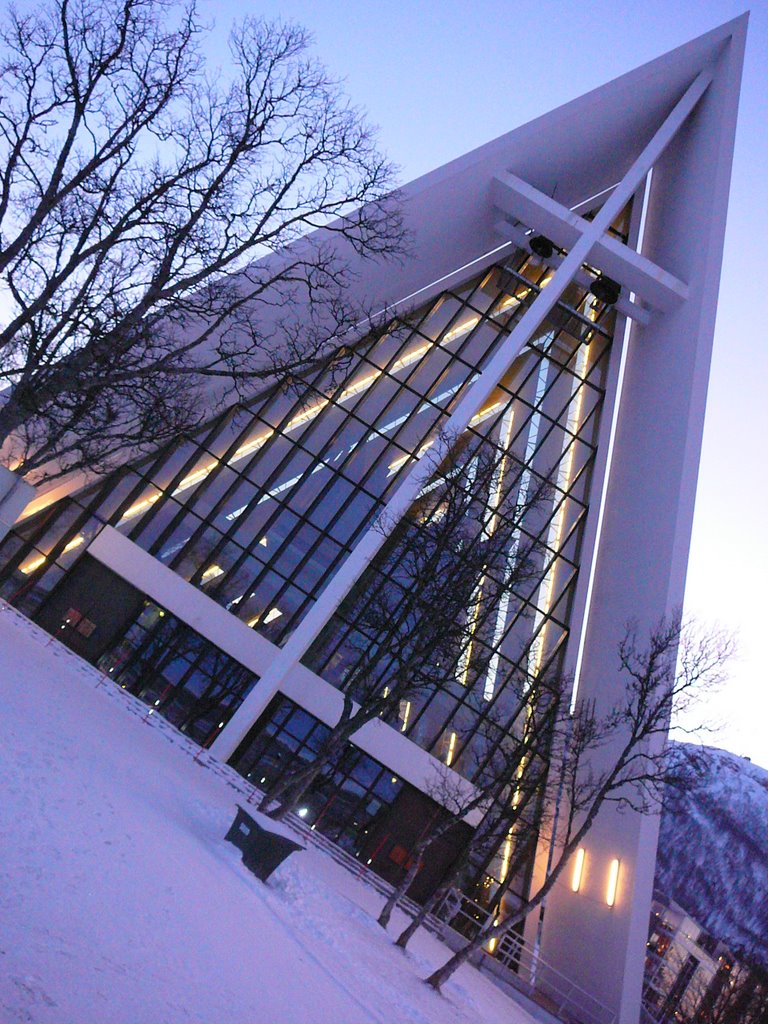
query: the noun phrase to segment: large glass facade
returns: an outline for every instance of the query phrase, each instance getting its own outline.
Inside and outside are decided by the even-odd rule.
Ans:
[[[146,602],[121,639],[98,659],[98,667],[119,685],[135,695],[201,745],[209,746],[256,682],[254,675],[199,634],[152,601]]]
[[[0,550],[0,594],[32,615],[104,522],[110,524],[271,641],[282,645],[417,458],[424,457],[455,406],[552,273],[527,253],[519,252],[352,349],[341,351],[296,383],[269,391],[249,405],[234,405],[193,437],[182,437],[142,463],[125,466],[103,482],[52,505],[8,535]],[[523,546],[537,566],[509,589],[490,571],[467,601],[468,640],[429,692],[401,704],[392,723],[466,776],[481,770],[478,753],[503,739],[519,714],[520,698],[531,678],[556,667],[564,649],[596,446],[614,318],[613,310],[574,282],[518,358],[457,445],[464,452],[492,450],[499,471],[477,491],[490,525],[508,508],[516,518],[508,559]],[[376,643],[358,603],[344,607],[305,661],[322,676],[342,688],[353,668],[361,634]],[[391,585],[395,577],[384,563],[370,571]],[[371,575],[360,586],[378,585]],[[440,514],[437,500],[429,515]]]
[[[341,755],[325,766],[306,794],[297,810],[308,826],[317,829],[353,854],[359,855],[367,849],[368,838],[404,787],[404,782],[389,769],[350,744]],[[232,763],[239,772],[265,791],[284,773],[298,765],[310,763],[329,731],[327,727],[286,697],[277,697],[266,713],[262,723],[234,756]]]

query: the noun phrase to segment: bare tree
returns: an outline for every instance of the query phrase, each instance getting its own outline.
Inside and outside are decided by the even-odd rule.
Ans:
[[[449,678],[456,678],[460,661],[478,627],[477,615],[471,614],[481,582],[486,580],[496,602],[503,592],[510,593],[532,576],[535,542],[521,538],[521,522],[547,491],[545,483],[532,488],[522,506],[509,497],[500,501],[491,520],[486,497],[498,483],[498,474],[504,466],[508,481],[516,475],[511,456],[482,441],[452,456],[435,471],[436,475],[403,521],[392,532],[375,561],[326,628],[309,660],[317,665],[343,634],[349,665],[343,684],[341,714],[310,762],[283,773],[267,791],[260,807],[279,818],[293,808],[324,769],[338,759],[352,736],[369,721],[396,717],[402,702],[439,691]],[[475,671],[482,671],[483,652],[475,655]]]
[[[744,954],[737,960],[731,957],[724,958],[719,970],[706,992],[698,993],[696,1012],[690,1019],[695,1020],[697,1024],[768,1024],[768,971],[760,962],[759,956],[753,954]]]
[[[556,733],[563,723],[567,691],[560,676],[550,680],[543,674],[526,689],[513,715],[505,720],[503,742],[493,745],[492,754],[472,774],[476,781],[472,788],[463,783],[452,773],[440,771],[428,792],[446,811],[442,818],[431,824],[411,851],[410,866],[382,908],[377,922],[386,929],[394,910],[408,891],[434,845],[472,813],[482,812],[482,820],[461,843],[451,866],[436,889],[396,941],[404,949],[414,933],[464,874],[470,863],[491,857],[511,833],[519,834],[530,829],[533,806],[537,807],[549,773],[550,759],[557,746]],[[483,726],[487,727],[496,716],[488,713]],[[517,854],[521,853],[524,844],[518,843]]]
[[[547,808],[543,802],[551,772],[553,758],[558,756],[568,724],[567,687],[561,677],[542,685],[542,679],[535,680],[519,707],[525,721],[522,734],[516,732],[513,723],[502,749],[481,777],[480,787],[486,797],[482,818],[477,827],[465,837],[450,868],[398,937],[395,944],[404,949],[430,915],[439,910],[452,891],[461,889],[468,876],[476,875],[481,865],[485,865],[504,847],[508,850],[503,877],[488,907],[488,916],[497,917],[512,887],[524,877],[531,864],[540,832],[547,825]]]
[[[617,651],[624,689],[616,703],[607,713],[598,715],[592,706],[578,706],[572,716],[570,732],[559,769],[559,802],[554,849],[549,869],[540,885],[503,920],[490,919],[464,947],[430,975],[426,982],[438,990],[462,964],[492,940],[502,938],[544,901],[591,828],[602,807],[612,804],[647,814],[659,809],[665,785],[689,784],[696,767],[687,760],[682,763],[666,739],[671,718],[689,709],[705,691],[722,681],[724,665],[733,652],[733,640],[718,630],[707,634],[678,617],[660,622],[651,632],[646,644],[639,640],[637,626],[629,625]]]
[[[372,258],[396,256],[404,250],[401,222],[392,188],[393,169],[377,150],[373,131],[310,52],[307,32],[293,25],[247,18],[233,29],[227,73],[205,64],[206,35],[192,0],[45,0],[44,4],[8,9],[0,36],[0,272],[3,321],[0,325],[0,384],[9,390],[0,411],[0,438],[4,459],[30,475],[55,458],[51,476],[79,467],[103,469],[122,451],[143,451],[199,421],[201,388],[218,382],[217,396],[251,390],[254,382],[294,373],[350,328],[362,314],[344,298],[351,276],[345,251]]]

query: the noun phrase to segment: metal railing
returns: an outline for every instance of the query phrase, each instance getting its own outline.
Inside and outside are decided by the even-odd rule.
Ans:
[[[477,963],[480,968],[499,976],[507,983],[566,1024],[615,1024],[616,1016],[613,1011],[546,961],[537,950],[531,948],[518,933],[509,932],[492,948],[485,948],[485,957]],[[453,930],[466,938],[473,938],[489,918],[489,911],[464,895],[458,910],[444,901],[435,913]]]

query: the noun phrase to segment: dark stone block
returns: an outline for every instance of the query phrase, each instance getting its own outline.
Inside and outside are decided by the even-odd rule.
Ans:
[[[278,832],[274,832],[260,825],[239,805],[234,821],[224,838],[242,851],[242,860],[246,867],[264,882],[290,854],[305,849],[302,845]]]

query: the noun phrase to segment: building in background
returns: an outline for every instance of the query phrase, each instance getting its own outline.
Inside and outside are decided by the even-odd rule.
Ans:
[[[525,510],[515,543],[533,542],[539,571],[498,600],[490,579],[467,612],[473,635],[438,687],[402,703],[395,718],[367,725],[305,807],[308,820],[388,877],[400,870],[426,818],[439,812],[428,788],[438,762],[471,782],[491,744],[504,742],[506,714],[532,679],[549,670],[573,675],[579,694],[605,708],[614,700],[616,644],[631,617],[647,628],[682,603],[719,276],[746,21],[740,18],[413,182],[402,190],[413,250],[405,266],[360,267],[353,287],[370,308],[387,309],[390,329],[357,340],[306,375],[298,388],[268,390],[219,414],[198,432],[98,482],[74,481],[39,493],[0,550],[1,594],[192,737],[261,785],[313,750],[339,712],[340,690],[361,654],[363,625],[344,603],[351,591],[365,592],[382,538],[376,519],[400,519],[423,491],[426,454],[489,444],[508,458],[482,495],[489,525],[505,501]],[[658,825],[655,819],[605,810],[588,838],[582,885],[557,887],[528,929],[549,962],[600,1001],[621,1024],[637,1022]],[[474,880],[490,900],[509,859],[502,847]],[[419,879],[426,893],[452,856],[446,844]],[[530,871],[546,870],[544,848]]]
[[[643,996],[643,1019],[649,1024],[762,1024],[768,1019],[768,973],[737,958],[724,943],[708,933],[676,903],[659,892],[655,892],[652,904]]]

